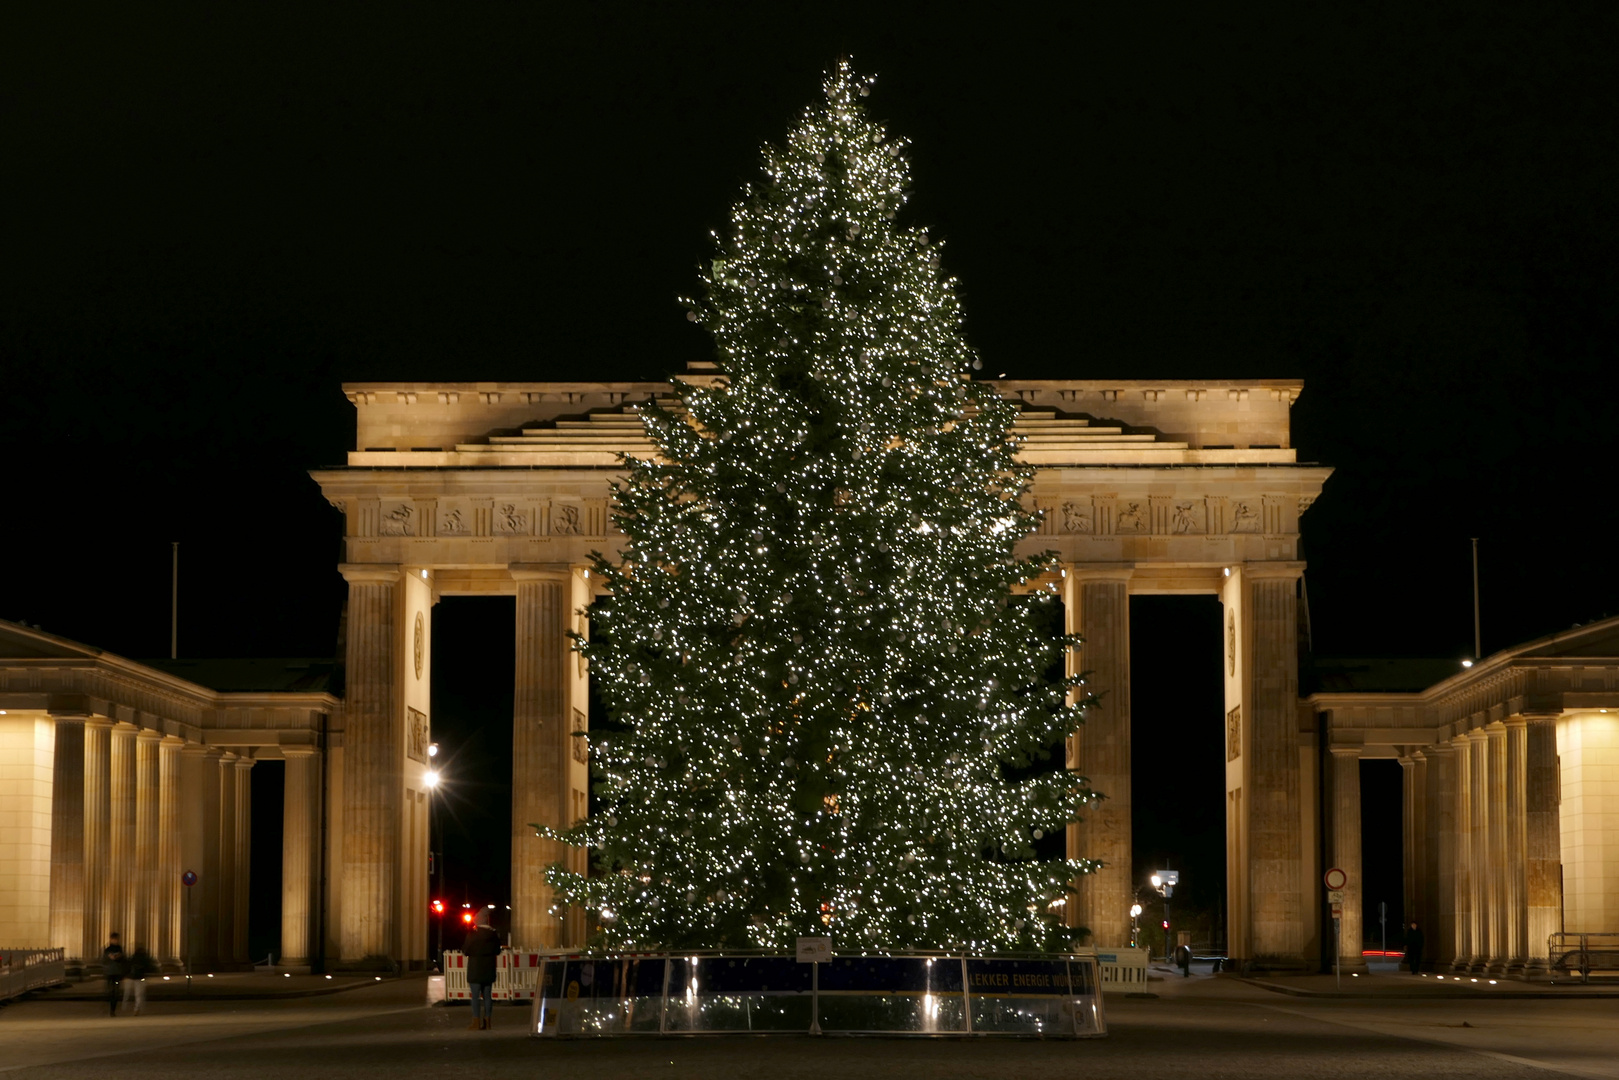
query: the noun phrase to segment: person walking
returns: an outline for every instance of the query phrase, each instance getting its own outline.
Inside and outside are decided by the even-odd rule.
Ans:
[[[487,909],[482,909],[477,915],[474,929],[468,933],[463,947],[473,1015],[469,1030],[489,1030],[492,1024],[492,990],[496,975],[496,964],[500,949],[499,937],[492,927]]]
[[[147,976],[156,972],[159,968],[143,944],[137,943],[128,958],[125,967],[123,981],[123,1001],[127,1006],[133,998],[133,1015],[140,1015],[145,1001],[145,981]]]
[[[1424,948],[1424,936],[1416,921],[1412,921],[1405,936],[1405,951],[1404,960],[1410,972],[1414,974],[1420,974],[1422,965]]]
[[[125,955],[119,939],[119,935],[117,931],[110,933],[108,944],[104,947],[102,957],[103,974],[106,981],[106,989],[110,1016],[116,1016],[120,984],[125,970]]]

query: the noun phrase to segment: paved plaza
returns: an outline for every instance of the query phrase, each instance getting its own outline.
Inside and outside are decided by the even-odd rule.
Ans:
[[[491,1033],[467,1031],[468,1009],[424,1006],[421,980],[379,983],[317,998],[152,1002],[143,1016],[110,1018],[96,1001],[35,999],[0,1008],[0,1073],[16,1078],[298,1076],[339,1078],[441,1076],[470,1068],[481,1077],[564,1075],[604,1080],[653,1077],[875,1078],[880,1077],[1290,1077],[1426,1077],[1529,1078],[1556,1074],[1619,1078],[1619,996],[1475,997],[1465,988],[1451,996],[1403,977],[1373,978],[1356,985],[1367,996],[1338,998],[1299,995],[1330,985],[1326,979],[1294,981],[1286,994],[1229,979],[1161,980],[1149,984],[1154,997],[1109,997],[1109,1037],[1084,1042],[770,1038],[663,1039],[549,1042],[525,1036],[526,1008],[501,1008]],[[1523,989],[1501,984],[1506,995]]]

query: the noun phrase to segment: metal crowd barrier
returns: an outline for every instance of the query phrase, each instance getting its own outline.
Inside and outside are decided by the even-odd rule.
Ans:
[[[538,1037],[604,1037],[637,1035],[766,1034],[889,1034],[979,1036],[1097,1037],[1107,1034],[1096,956],[986,957],[921,956],[839,957],[817,964],[799,962],[794,956],[732,954],[596,956],[540,954],[530,1033]]]
[[[1597,932],[1593,933],[1555,933],[1549,936],[1549,958],[1550,974],[1554,982],[1559,973],[1569,976],[1579,975],[1582,982],[1588,982],[1592,973],[1619,975],[1619,932]]]
[[[66,983],[64,948],[0,950],[0,1002],[31,991]]]

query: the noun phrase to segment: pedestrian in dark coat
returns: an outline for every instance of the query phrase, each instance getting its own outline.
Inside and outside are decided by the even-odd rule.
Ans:
[[[140,1015],[145,1003],[145,981],[148,975],[154,974],[160,969],[144,945],[137,942],[132,953],[126,955],[124,964],[123,977],[123,999],[126,1006],[133,1001],[133,1015]]]
[[[468,933],[463,949],[474,1017],[468,1028],[475,1030],[489,1030],[492,1022],[492,990],[496,977],[496,966],[500,948],[500,938],[491,926],[486,908],[478,913],[474,929]]]
[[[1417,923],[1412,921],[1405,936],[1405,950],[1404,961],[1411,973],[1420,974],[1423,960],[1424,944],[1424,936]]]
[[[125,955],[117,932],[112,932],[102,954],[103,973],[106,983],[110,1016],[116,1016],[121,981],[124,975]]]

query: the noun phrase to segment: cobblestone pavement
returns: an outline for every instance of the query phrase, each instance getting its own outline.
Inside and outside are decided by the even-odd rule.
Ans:
[[[466,1008],[424,1008],[421,981],[384,984],[302,1001],[155,1003],[140,1017],[109,1018],[92,1002],[25,1001],[0,1009],[0,1071],[10,1080],[81,1077],[413,1077],[468,1073],[487,1078],[559,1075],[600,1079],[669,1077],[861,1080],[882,1077],[1087,1077],[1306,1077],[1310,1080],[1361,1077],[1545,1078],[1549,1069],[1569,1075],[1619,1078],[1619,1000],[1319,1000],[1291,997],[1228,980],[1152,983],[1155,998],[1109,998],[1109,1037],[1084,1042],[769,1038],[668,1039],[549,1042],[526,1037],[527,1009],[501,1008],[491,1033],[468,1031]]]

